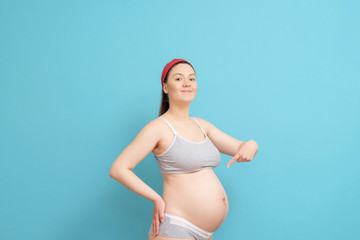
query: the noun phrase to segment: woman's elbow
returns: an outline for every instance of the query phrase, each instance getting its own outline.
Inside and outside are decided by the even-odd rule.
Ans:
[[[109,176],[112,178],[115,178],[116,172],[112,167],[110,170]]]
[[[110,177],[114,179],[118,179],[123,175],[124,171],[130,170],[131,172],[131,169],[123,166],[112,166],[109,173]]]
[[[120,174],[121,176],[122,168],[118,167],[116,167],[112,166],[110,170],[110,173],[109,174],[111,178],[115,179],[119,178]]]

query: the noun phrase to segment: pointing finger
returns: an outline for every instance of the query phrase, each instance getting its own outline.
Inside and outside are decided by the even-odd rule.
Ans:
[[[227,165],[228,169],[236,160],[235,159],[237,158],[233,157],[228,163]]]

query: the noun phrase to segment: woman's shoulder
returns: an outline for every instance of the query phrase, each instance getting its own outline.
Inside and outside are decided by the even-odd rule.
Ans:
[[[194,118],[200,122],[205,123],[206,124],[210,122],[208,121],[203,118],[197,117],[192,117]]]
[[[164,127],[161,122],[162,120],[158,118],[155,118],[146,123],[142,128],[138,134],[138,136],[143,137],[147,139],[151,139],[156,142],[156,144],[163,138],[164,134]]]
[[[162,126],[162,124],[163,120],[161,119],[159,118],[161,117],[156,117],[158,118],[155,118],[149,121],[145,126],[145,127],[157,129]]]
[[[165,126],[164,123],[166,122],[159,117],[158,117],[149,121],[144,127],[144,128],[148,129],[154,133],[157,134],[161,134],[163,131]]]
[[[201,125],[205,132],[207,132],[209,128],[209,126],[210,128],[212,124],[208,121],[202,118],[198,117],[194,117],[199,123]]]

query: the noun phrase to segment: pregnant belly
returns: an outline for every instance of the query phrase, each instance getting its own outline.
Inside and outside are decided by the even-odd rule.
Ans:
[[[226,218],[228,210],[228,199],[221,183],[211,168],[192,173],[180,174],[164,175],[164,189],[163,198],[165,201],[165,212],[181,217],[203,229],[210,232],[214,232],[222,223]]]

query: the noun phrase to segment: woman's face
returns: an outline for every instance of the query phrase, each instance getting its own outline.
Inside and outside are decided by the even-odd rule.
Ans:
[[[171,68],[171,69],[168,73],[168,77],[166,82],[163,87],[163,91],[168,94],[169,100],[170,102],[179,101],[191,102],[195,98],[197,91],[197,87],[196,76],[194,71],[192,67],[188,64],[184,63],[180,63]]]

